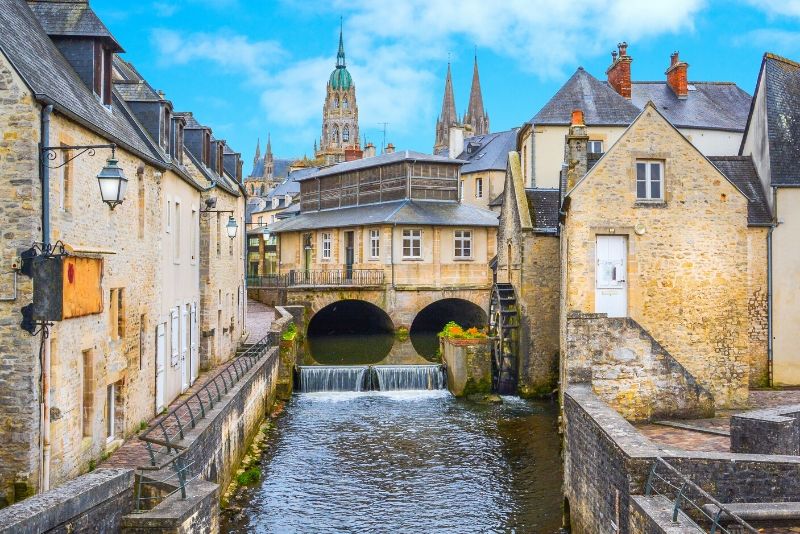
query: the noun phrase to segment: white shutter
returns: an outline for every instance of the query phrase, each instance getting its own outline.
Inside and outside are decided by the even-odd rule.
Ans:
[[[180,339],[178,310],[174,309],[170,311],[171,320],[170,324],[171,336],[171,366],[177,366],[179,359],[179,347]]]
[[[197,304],[192,302],[191,309],[191,321],[190,319],[191,333],[190,339],[191,345],[190,353],[191,357],[191,382],[193,383],[198,376],[199,366],[199,360],[197,347],[198,329]]]
[[[156,410],[159,411],[164,407],[165,402],[164,398],[165,390],[165,362],[166,352],[165,323],[161,323],[157,325],[156,336]]]

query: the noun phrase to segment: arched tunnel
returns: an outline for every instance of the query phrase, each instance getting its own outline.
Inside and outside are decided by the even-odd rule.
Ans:
[[[410,331],[410,337],[415,350],[425,358],[431,359],[436,356],[439,345],[438,334],[448,322],[454,321],[464,328],[479,327],[485,327],[488,321],[486,312],[479,306],[471,301],[455,298],[447,298],[430,303],[418,313],[412,323]]]
[[[341,300],[326,306],[318,311],[310,320],[307,330],[308,345],[312,356],[318,363],[334,365],[353,364],[371,364],[379,362],[388,355],[394,341],[394,325],[388,314],[379,307],[369,302],[360,300]]]

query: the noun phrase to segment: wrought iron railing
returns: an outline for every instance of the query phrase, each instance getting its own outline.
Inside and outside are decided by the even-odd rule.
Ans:
[[[328,286],[379,286],[385,284],[385,272],[381,269],[334,269],[330,270],[288,271],[288,273],[259,276],[252,276],[247,278],[248,288],[281,288],[305,286],[311,287]]]
[[[709,534],[723,533],[728,534],[746,532],[757,534],[758,531],[736,514],[705,491],[661,457],[656,457],[647,479],[645,490],[646,496],[657,495],[663,496],[673,503],[672,521],[676,523],[681,512],[696,521],[709,524]],[[728,523],[732,523],[738,525],[736,530],[726,528],[720,523],[723,519]],[[705,507],[703,503],[713,505]],[[708,513],[712,508],[714,513]]]
[[[187,462],[183,457],[187,447],[185,443],[181,443],[186,437],[187,432],[195,427],[218,404],[224,400],[224,396],[261,360],[270,353],[270,348],[278,346],[281,331],[271,331],[262,339],[250,346],[211,377],[186,398],[158,419],[155,424],[139,435],[139,439],[144,442],[149,458],[149,465],[139,467],[140,474],[137,492],[137,510],[145,509],[144,503],[149,500],[161,500],[179,490],[185,499],[185,486],[191,479],[191,462]],[[175,487],[165,495],[160,494],[156,497],[141,497],[143,484],[155,489],[159,487]],[[166,467],[171,469],[171,475],[148,475],[144,472],[164,471]]]

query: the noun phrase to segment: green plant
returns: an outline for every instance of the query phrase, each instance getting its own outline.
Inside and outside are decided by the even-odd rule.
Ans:
[[[141,420],[139,426],[139,430],[141,431],[145,430],[148,426],[148,424],[146,420]]]
[[[90,472],[95,470],[96,466],[96,461],[93,459],[92,458],[89,462],[89,470]]]
[[[287,327],[286,331],[282,334],[282,339],[286,341],[291,341],[296,337],[297,333],[297,328],[294,322],[290,322]]]
[[[403,342],[407,340],[409,336],[409,330],[402,326],[396,329],[395,333],[395,337],[398,341]]]
[[[261,474],[261,470],[257,467],[251,467],[246,470],[238,475],[237,476],[237,483],[240,485],[251,485],[259,481]]]
[[[438,334],[439,338],[460,339],[483,339],[487,338],[487,333],[483,330],[481,330],[476,327],[472,327],[465,330],[454,321],[449,321]]]

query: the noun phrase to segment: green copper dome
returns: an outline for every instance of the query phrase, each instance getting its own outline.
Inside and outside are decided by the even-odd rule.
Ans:
[[[349,90],[352,85],[352,78],[346,67],[342,31],[340,28],[339,48],[338,48],[336,69],[331,74],[329,80],[329,85],[335,90]]]
[[[349,90],[352,84],[352,79],[348,70],[344,67],[338,67],[330,74],[329,83],[332,88],[336,90]]]

